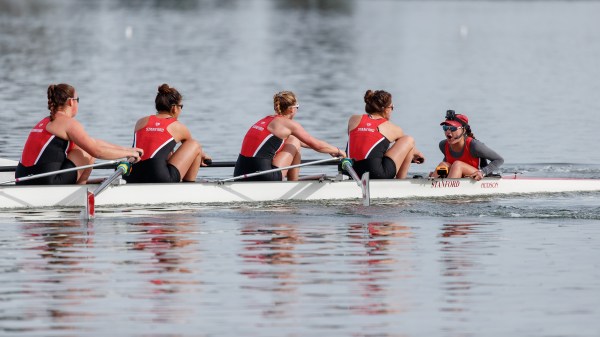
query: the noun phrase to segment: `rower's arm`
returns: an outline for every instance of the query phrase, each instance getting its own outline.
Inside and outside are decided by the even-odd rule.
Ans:
[[[97,139],[95,139],[88,135],[81,124],[76,119],[71,119],[65,129],[68,139],[74,142],[78,146],[93,157],[103,159],[116,159],[124,157],[129,157],[133,156],[139,159],[139,156],[133,148],[126,148]],[[141,149],[134,149],[139,151],[140,153]]]
[[[474,139],[471,144],[471,154],[477,157],[486,159],[490,161],[487,166],[480,168],[484,175],[492,173],[498,169],[504,163],[504,159],[497,153],[493,150],[488,147],[482,142]]]
[[[309,147],[318,152],[323,153],[327,153],[333,156],[341,155],[343,151],[336,147],[326,142],[316,138],[310,135],[300,124],[296,122],[290,121],[289,125],[292,135],[296,136],[301,142],[305,144]]]

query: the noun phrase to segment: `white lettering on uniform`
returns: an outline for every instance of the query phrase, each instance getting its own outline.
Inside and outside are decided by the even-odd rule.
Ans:
[[[153,128],[147,127],[145,130],[148,132],[164,132],[164,128]]]
[[[362,128],[358,128],[358,131],[363,132],[375,132],[376,130],[372,128],[366,128],[360,127]]]

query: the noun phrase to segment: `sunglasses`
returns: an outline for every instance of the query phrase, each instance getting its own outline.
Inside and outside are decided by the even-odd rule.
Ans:
[[[460,127],[444,125],[442,127],[444,132],[445,131],[451,130],[449,131],[454,132],[458,130],[458,129],[462,129],[464,127]]]
[[[79,103],[79,97],[75,97],[77,98],[68,98],[76,101]]]
[[[172,104],[172,106],[177,106],[181,109],[183,109],[183,106],[185,105],[181,104]]]

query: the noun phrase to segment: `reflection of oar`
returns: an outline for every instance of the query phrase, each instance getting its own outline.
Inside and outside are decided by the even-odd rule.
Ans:
[[[123,160],[124,159],[117,159],[119,160],[114,160],[106,162],[80,166],[71,168],[65,169],[49,172],[17,178],[8,181],[0,182],[0,185],[8,184],[35,179],[69,172],[74,171],[106,165],[115,164]]]
[[[94,218],[95,214],[95,197],[99,195],[103,191],[114,181],[123,175],[129,174],[131,170],[131,163],[126,161],[120,163],[117,167],[115,172],[110,176],[99,186],[91,193],[88,189],[87,193],[86,214],[88,219]]]
[[[362,193],[363,203],[364,206],[370,206],[370,200],[369,179],[369,172],[365,172],[362,176],[362,179],[358,177],[357,173],[355,171],[352,166],[352,159],[344,158],[341,162],[342,169],[348,173],[361,189]]]
[[[216,182],[220,183],[237,180],[257,176],[289,169],[311,165],[316,165],[327,162],[338,161],[342,158],[336,157],[326,159],[313,161],[279,168],[269,170],[261,171],[253,173],[241,175],[230,178],[223,179]]]

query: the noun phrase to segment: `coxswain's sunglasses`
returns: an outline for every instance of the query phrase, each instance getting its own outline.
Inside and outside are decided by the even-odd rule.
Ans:
[[[73,98],[68,98],[76,101],[77,101],[78,104],[79,102],[79,97],[75,97]]]
[[[177,106],[181,109],[183,109],[183,106],[185,105],[181,104],[172,104],[172,106]]]
[[[458,129],[462,129],[464,127],[460,127],[444,125],[442,127],[444,132],[445,131],[451,130],[449,131],[454,132],[458,130]]]

